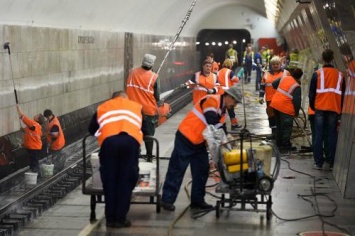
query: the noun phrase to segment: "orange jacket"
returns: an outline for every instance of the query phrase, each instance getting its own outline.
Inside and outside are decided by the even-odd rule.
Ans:
[[[281,78],[287,76],[291,74],[286,70],[282,71],[284,72],[281,71],[277,73],[272,74],[269,72],[265,72],[265,73],[262,78],[261,84],[265,84],[265,100],[267,101],[271,101],[274,94],[276,90],[272,87],[272,82],[277,79],[281,77]]]
[[[154,85],[156,82],[158,75],[150,70],[146,70],[140,67],[132,70],[129,75],[127,81],[127,85],[126,92],[130,100],[137,102],[143,106],[143,114],[151,116],[157,115],[157,107],[156,100],[154,96]]]
[[[295,111],[293,103],[293,92],[295,88],[300,87],[300,86],[292,76],[286,76],[281,79],[278,87],[274,94],[270,104],[270,106],[279,111],[283,113],[287,114],[291,116],[295,116]]]
[[[208,125],[205,117],[204,113],[208,111],[213,111],[217,113],[220,117],[220,122],[214,127],[219,128],[224,124],[225,120],[225,112],[222,112],[221,105],[221,95],[206,95],[206,99],[200,100],[194,107],[186,116],[179,126],[178,130],[192,143],[196,145],[204,142],[203,132]],[[201,100],[203,103],[201,104]]]
[[[35,121],[24,115],[23,115],[21,119],[26,125],[26,126],[24,130],[24,145],[23,143],[24,148],[32,150],[41,150],[42,148],[42,142],[41,138],[42,134],[42,129],[40,124]],[[35,128],[36,129],[32,130],[29,128],[34,126]]]
[[[59,121],[57,117],[55,117],[50,121],[48,122],[46,128],[46,132],[47,142],[50,143],[50,149],[53,150],[59,150],[63,148],[65,144],[65,139],[64,134]],[[57,139],[56,140],[52,141],[52,136],[50,132],[53,126],[54,126],[57,125],[59,129],[59,134]]]
[[[335,112],[339,114],[341,113],[341,102],[343,77],[342,73],[335,68],[320,68],[317,72],[318,77],[317,82],[317,91],[315,101],[315,110],[331,111]]]
[[[196,86],[194,87],[193,96],[193,103],[194,105],[203,97],[207,95],[207,89],[212,89],[214,88],[218,93],[219,88],[219,84],[217,82],[217,75],[213,73],[210,73],[208,77],[204,76],[200,71],[195,73],[195,82],[189,80],[187,83],[188,86]]]
[[[218,84],[219,82],[220,86],[218,93],[221,94],[223,94],[225,90],[232,86],[239,81],[239,79],[238,77],[234,75],[232,79],[231,76],[231,72],[233,71],[227,68],[222,68],[218,73],[217,75],[218,79]]]
[[[143,139],[143,135],[141,131],[142,121],[142,105],[133,101],[120,97],[116,97],[105,102],[98,107],[97,112],[97,121],[99,125],[99,129],[96,131],[95,135],[98,139],[100,147],[106,138],[120,133],[125,132],[137,140],[138,143],[141,144]]]

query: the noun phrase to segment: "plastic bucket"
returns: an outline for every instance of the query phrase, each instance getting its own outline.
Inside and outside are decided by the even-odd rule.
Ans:
[[[28,185],[36,185],[37,183],[37,179],[38,173],[29,172],[25,172],[25,183]]]
[[[102,183],[99,169],[100,167],[99,157],[97,152],[93,153],[92,153],[90,157],[90,160],[92,168],[92,188],[95,189],[102,189]]]
[[[152,170],[155,166],[156,165],[150,162],[139,162],[139,177],[137,185],[137,187],[145,188],[148,187],[154,187],[149,185],[151,185],[151,172]],[[154,176],[155,178],[155,175]]]
[[[41,173],[42,177],[49,177],[53,176],[54,168],[54,164],[48,164],[50,165],[44,164],[42,164],[41,167]]]

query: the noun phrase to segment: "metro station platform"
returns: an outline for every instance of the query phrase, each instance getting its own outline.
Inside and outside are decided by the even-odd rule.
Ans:
[[[104,205],[99,203],[96,207],[97,221],[91,225],[89,220],[90,212],[90,197],[81,193],[81,186],[77,188],[31,223],[27,225],[17,234],[21,236],[30,235],[42,236],[47,235],[59,236],[78,235],[100,236],[107,235],[181,235],[208,236],[223,235],[254,236],[295,235],[308,235],[301,232],[318,231],[318,235],[323,235],[321,231],[344,233],[341,229],[345,229],[351,235],[355,235],[355,200],[343,199],[331,171],[312,170],[313,158],[309,153],[292,152],[282,154],[280,174],[275,182],[272,192],[272,217],[268,222],[264,213],[237,211],[222,211],[218,219],[214,210],[196,219],[192,218],[194,212],[189,207],[189,197],[190,187],[188,183],[191,178],[190,170],[188,169],[176,203],[176,210],[172,213],[161,208],[161,212],[157,214],[155,205],[132,204],[127,218],[132,222],[132,227],[119,229],[105,228]],[[155,138],[159,140],[160,151],[159,156],[164,158],[160,160],[160,179],[163,184],[173,146],[175,133],[178,125],[192,107],[191,103],[176,114],[156,130]],[[270,133],[265,111],[265,105],[258,104],[253,82],[245,85],[245,106],[247,121],[247,127],[250,132],[257,134],[266,134]],[[215,187],[210,187],[206,189],[210,194],[206,194],[206,202],[215,205],[219,194],[215,192]],[[292,141],[299,148],[308,143],[304,137],[299,137]],[[238,105],[237,112],[240,124],[244,124],[243,105]],[[212,178],[208,182],[211,186],[216,179]],[[341,234],[328,234],[326,235],[341,235]],[[184,186],[188,186],[185,192]]]

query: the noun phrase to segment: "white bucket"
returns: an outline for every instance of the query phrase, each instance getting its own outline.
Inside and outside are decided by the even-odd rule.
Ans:
[[[156,185],[156,165],[155,165],[151,168],[150,175],[150,187],[155,187]]]
[[[137,187],[143,188],[152,187],[151,184],[151,172],[154,167],[155,169],[155,164],[154,164],[150,162],[139,162],[139,177],[137,185]]]
[[[40,170],[41,168],[41,173],[42,177],[49,177],[53,176],[54,168],[54,164],[42,164]]]
[[[95,189],[102,189],[102,183],[99,169],[100,167],[99,157],[97,152],[91,154],[90,160],[92,168],[92,188]]]
[[[36,185],[37,183],[37,179],[38,173],[29,172],[25,172],[25,183],[28,185]]]

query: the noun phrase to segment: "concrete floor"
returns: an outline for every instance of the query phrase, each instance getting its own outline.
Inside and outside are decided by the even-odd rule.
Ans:
[[[160,213],[156,213],[156,205],[133,204],[128,215],[133,227],[120,229],[106,229],[102,203],[97,206],[97,223],[89,224],[90,205],[90,198],[81,194],[81,187],[79,187],[41,216],[25,227],[18,235],[90,235],[94,236],[111,235],[189,235],[199,236],[220,235],[226,236],[231,235],[245,236],[298,235],[302,232],[309,231],[347,232],[351,235],[355,235],[355,200],[343,199],[331,171],[312,170],[313,157],[309,155],[302,155],[298,153],[284,153],[282,157],[280,174],[274,185],[271,195],[273,200],[272,210],[274,214],[269,222],[266,218],[265,213],[238,211],[226,211],[220,212],[220,217],[216,218],[216,211],[212,211],[196,219],[192,218],[194,212],[188,208],[190,187],[188,184],[191,178],[189,170],[187,172],[177,200],[175,212],[169,212],[162,209]],[[255,86],[252,83],[245,85],[247,126],[250,131],[259,134],[270,133],[265,112],[265,105],[257,104],[257,96],[253,90]],[[161,157],[169,157],[173,148],[174,136],[178,125],[192,106],[190,104],[157,129],[155,136],[159,141]],[[212,194],[206,196],[206,202],[215,205],[217,200],[214,186],[206,190]],[[161,181],[163,183],[169,160],[161,160],[160,168],[161,172]],[[307,145],[307,139],[299,137],[293,140],[295,146]],[[241,104],[237,110],[237,114],[240,119],[240,123],[244,124],[243,106]],[[212,176],[207,184],[213,184],[215,180]],[[188,186],[185,192],[184,186]]]

